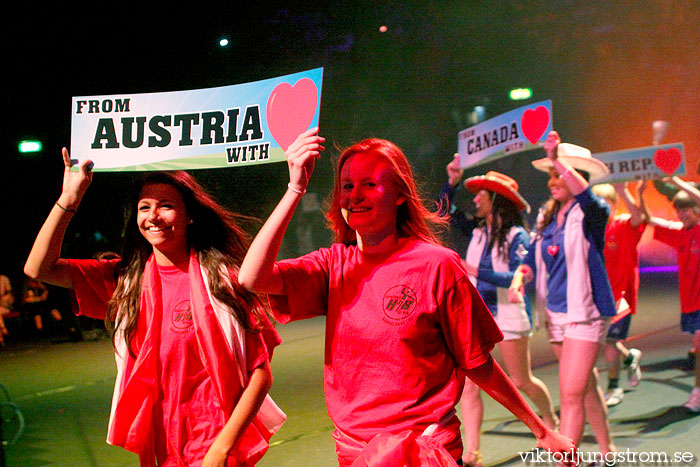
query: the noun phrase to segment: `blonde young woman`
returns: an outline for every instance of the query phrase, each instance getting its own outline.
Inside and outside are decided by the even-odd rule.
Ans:
[[[585,420],[589,421],[602,455],[616,450],[609,432],[607,410],[594,366],[609,325],[610,318],[617,313],[604,262],[603,252],[609,208],[606,202],[592,193],[586,177],[593,179],[604,175],[609,171],[603,163],[593,158],[587,149],[569,144],[560,144],[559,135],[554,131],[549,134],[545,144],[547,157],[532,162],[536,169],[549,173],[548,188],[552,196],[539,215],[535,239],[523,264],[517,269],[509,290],[509,298],[514,302],[522,301],[522,284],[535,279],[539,309],[546,312],[548,332],[553,349],[560,363],[559,381],[561,405],[560,432],[573,440],[577,445],[581,441]]]

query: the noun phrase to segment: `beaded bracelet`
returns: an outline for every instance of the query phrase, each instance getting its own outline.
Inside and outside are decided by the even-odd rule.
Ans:
[[[288,183],[288,189],[293,192],[295,193],[303,196],[306,192],[306,190],[301,190],[292,186],[291,183]]]
[[[78,211],[76,209],[66,208],[61,205],[57,202],[54,204],[59,207],[61,209],[66,212],[75,213]]]

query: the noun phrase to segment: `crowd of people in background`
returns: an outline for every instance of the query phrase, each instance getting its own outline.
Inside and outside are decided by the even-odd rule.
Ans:
[[[630,387],[640,384],[642,350],[625,346],[637,305],[639,286],[638,244],[646,228],[654,228],[653,237],[678,251],[682,332],[693,335],[693,354],[700,350],[700,190],[675,176],[667,180],[679,191],[672,200],[679,221],[673,222],[650,215],[642,198],[647,184],[595,185],[609,171],[588,149],[561,141],[556,131],[549,134],[544,148],[547,156],[531,163],[549,176],[546,188],[550,198],[541,208],[531,231],[523,215],[531,210],[513,175],[493,171],[466,179],[463,186],[474,195],[475,214],[469,217],[454,209],[455,194],[464,174],[456,154],[448,166],[440,213],[429,212],[418,194],[407,157],[391,142],[375,139],[362,141],[340,154],[328,217],[337,243],[299,258],[276,261],[283,238],[325,142],[315,128],[302,134],[286,151],[291,179],[285,194],[250,246],[235,222],[238,216],[219,207],[187,174],[146,180],[133,200],[134,225],[125,241],[133,245],[128,258],[113,256],[80,262],[58,258],[62,236],[92,178],[87,165],[72,173],[65,150],[64,192],[41,230],[24,271],[29,273],[18,295],[7,276],[0,276],[0,346],[15,330],[10,322],[19,318],[34,339],[60,336],[79,341],[83,332],[72,311],[89,307],[116,324],[115,346],[128,372],[145,344],[154,345],[165,361],[190,350],[175,349],[180,329],[165,337],[165,326],[144,317],[171,305],[170,292],[151,298],[149,290],[180,290],[181,298],[216,308],[234,315],[223,327],[240,336],[255,330],[256,339],[244,338],[238,344],[255,356],[230,360],[241,376],[222,375],[196,384],[233,386],[238,396],[223,401],[237,417],[219,417],[218,409],[203,407],[221,420],[214,431],[170,445],[166,440],[182,421],[178,413],[162,411],[181,402],[154,398],[148,408],[159,416],[136,427],[155,444],[124,438],[120,430],[135,423],[115,395],[109,441],[140,454],[144,462],[189,458],[212,466],[228,459],[259,459],[279,424],[269,428],[256,423],[254,413],[263,403],[270,381],[269,359],[278,340],[267,320],[262,295],[270,296],[270,313],[281,323],[317,316],[327,316],[325,394],[341,466],[389,452],[398,459],[409,459],[416,445],[435,459],[480,467],[480,431],[483,414],[482,389],[526,423],[544,447],[560,451],[579,444],[587,421],[603,455],[616,450],[609,428],[607,408],[620,404],[625,396],[619,378],[624,368]],[[529,340],[543,326],[559,363],[559,415],[547,385],[533,374]],[[435,230],[449,221],[470,239],[464,258],[444,248]],[[198,342],[214,354],[226,348],[225,339],[203,323],[211,318],[209,310],[194,319]],[[700,365],[695,366],[695,385],[684,407],[700,413]],[[157,394],[174,386],[165,373],[154,374],[154,386],[140,389]],[[607,369],[607,390],[602,391],[596,364],[602,349]],[[77,291],[59,301],[41,280]],[[461,399],[464,449],[454,408]],[[505,373],[489,354],[498,345]],[[187,368],[179,368],[177,386],[190,379]],[[539,410],[537,417],[517,391],[522,391]],[[203,226],[223,226],[218,240]],[[233,443],[243,432],[252,437],[243,445]],[[618,201],[622,200],[629,214],[618,214]],[[439,441],[427,448],[421,437]]]
[[[53,287],[35,279],[25,276],[19,288],[13,288],[11,279],[5,275],[0,275],[0,347],[4,346],[10,341],[78,341],[84,338],[83,331],[94,331],[95,327],[104,328],[100,323],[96,323],[91,320],[79,320],[74,314],[70,302],[70,294],[66,291]],[[93,338],[89,333],[88,338]]]
[[[578,443],[587,420],[602,454],[616,450],[609,432],[607,408],[621,403],[625,395],[620,383],[620,370],[625,367],[629,386],[636,387],[642,378],[640,349],[625,347],[632,317],[636,312],[639,287],[639,263],[637,246],[647,226],[654,228],[654,238],[675,248],[678,253],[682,332],[693,336],[692,354],[697,354],[700,342],[700,190],[675,176],[666,181],[678,189],[672,201],[679,221],[673,222],[650,216],[642,197],[648,182],[638,182],[636,200],[624,183],[595,185],[595,180],[607,175],[609,169],[585,148],[560,142],[557,132],[551,132],[545,144],[546,158],[533,161],[534,168],[549,173],[548,187],[552,197],[540,210],[535,228],[526,242],[513,235],[499,250],[499,231],[517,224],[493,213],[492,207],[505,197],[516,210],[526,209],[526,201],[519,196],[517,182],[506,175],[494,172],[464,180],[465,188],[474,194],[474,220],[451,208],[451,222],[470,238],[464,265],[495,317],[505,335],[511,332],[519,314],[502,306],[500,300],[506,289],[512,304],[522,304],[528,295],[523,288],[526,282],[534,281],[537,307],[545,317],[545,326],[555,354],[560,361],[559,388],[561,407],[560,431]],[[480,404],[467,384],[461,404],[465,426],[465,464],[479,465],[478,428],[482,416]],[[462,174],[457,154],[447,167],[448,182],[440,198],[451,206]],[[684,406],[694,412],[700,412],[700,371],[695,364],[695,385]],[[608,371],[608,386],[604,394],[599,385],[596,363],[601,346]],[[551,420],[550,412],[540,401],[521,388],[539,408],[543,420]],[[628,214],[617,214],[618,199],[625,203]],[[509,362],[509,351],[504,351],[501,358]],[[536,323],[539,317],[529,314],[530,322]],[[527,353],[521,351],[521,362],[527,361]],[[501,246],[505,238],[501,232]]]

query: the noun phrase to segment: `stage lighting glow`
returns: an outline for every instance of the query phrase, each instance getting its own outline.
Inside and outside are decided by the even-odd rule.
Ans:
[[[19,143],[19,151],[22,153],[32,153],[41,151],[42,147],[41,142],[37,141],[32,141],[26,140]]]
[[[388,27],[386,25],[382,25],[381,27],[380,25],[379,31],[382,33],[384,33],[388,31]]]
[[[512,89],[509,94],[509,98],[512,100],[522,100],[530,98],[532,95],[532,90],[529,88],[519,88],[515,89]]]
[[[229,45],[229,43],[228,39],[224,38],[223,38],[219,41],[219,45],[222,47],[225,47]]]

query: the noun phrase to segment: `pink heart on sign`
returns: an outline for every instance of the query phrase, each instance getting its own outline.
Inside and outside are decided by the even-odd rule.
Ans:
[[[666,150],[662,149],[655,151],[653,158],[655,165],[662,171],[668,175],[673,174],[680,166],[682,162],[682,153],[676,148],[673,147]]]
[[[544,106],[539,106],[534,109],[529,109],[524,112],[521,118],[521,127],[523,134],[530,143],[534,144],[539,141],[549,125],[550,119],[549,110]]]
[[[293,141],[303,132],[307,130],[316,112],[318,97],[318,91],[314,82],[308,78],[303,78],[293,86],[286,82],[277,85],[270,94],[267,102],[266,113],[267,125],[273,137],[282,149],[286,150]]]

